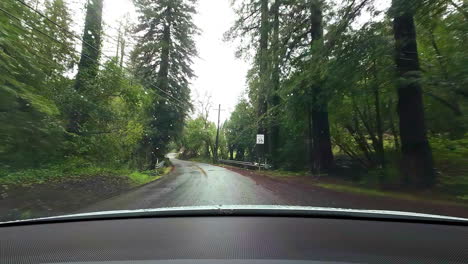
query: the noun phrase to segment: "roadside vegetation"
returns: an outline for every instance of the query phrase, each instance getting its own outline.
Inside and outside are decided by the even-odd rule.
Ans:
[[[237,55],[242,58],[253,58],[245,93],[240,99],[229,120],[221,125],[218,147],[215,143],[216,124],[208,122],[203,112],[187,123],[180,145],[187,158],[201,157],[205,159],[221,158],[255,162],[266,162],[272,165],[277,175],[304,174],[322,181],[340,180],[345,187],[329,186],[344,191],[366,190],[370,192],[399,191],[411,194],[430,190],[437,196],[466,201],[468,197],[468,125],[467,110],[468,52],[466,48],[468,27],[468,5],[463,1],[432,0],[408,1],[398,0],[388,1],[274,0],[234,1],[233,7],[238,18],[225,36],[227,41],[242,40]],[[256,145],[256,134],[265,134],[265,145]]]
[[[0,190],[2,190],[1,186],[32,187],[35,185],[48,183],[52,184],[56,184],[73,180],[85,181],[90,178],[95,177],[107,177],[111,183],[113,178],[126,178],[129,182],[129,186],[139,186],[154,181],[167,174],[172,168],[170,163],[160,168],[144,171],[137,171],[129,169],[123,169],[96,167],[90,164],[86,164],[83,160],[78,163],[67,163],[42,169],[19,170],[15,172],[9,171],[0,171]]]
[[[138,171],[122,168],[118,169],[114,168],[97,167],[82,160],[77,160],[41,169],[37,168],[13,171],[0,171],[0,221],[14,220],[73,213],[83,208],[116,195],[120,195],[133,189],[158,180],[172,171],[172,166],[169,160],[165,160],[165,166],[152,170]]]
[[[103,25],[103,4],[111,1],[105,0],[82,1],[84,9],[71,10],[67,0],[1,0],[0,8],[0,186],[33,186],[38,184],[64,182],[73,179],[91,180],[95,177],[126,177],[132,185],[140,185],[153,180],[169,170],[168,163],[161,171],[156,169],[158,162],[164,159],[170,143],[181,134],[185,118],[191,110],[189,82],[192,77],[191,60],[197,54],[192,37],[198,33],[192,22],[192,17],[195,12],[193,1],[133,1],[140,16],[138,24],[131,24],[124,17],[118,25]],[[117,27],[113,35],[106,34],[105,27]]]
[[[191,62],[197,55],[194,37],[200,33],[193,20],[196,10],[196,0],[133,0],[140,19],[134,25],[123,18],[119,25],[104,25],[102,11],[105,0],[83,1],[83,11],[72,10],[65,0],[1,0],[0,9],[0,189],[28,188],[44,184],[60,184],[80,179],[105,181],[109,179],[125,180],[125,185],[142,185],[168,172],[169,167],[157,170],[158,163],[170,149],[181,149],[181,158],[214,162],[217,158],[269,163],[277,176],[307,175],[320,179],[337,179],[354,187],[377,191],[397,190],[409,193],[429,190],[464,201],[468,200],[468,66],[468,4],[460,0],[373,1],[369,0],[233,0],[236,20],[224,37],[227,42],[239,44],[236,56],[251,61],[245,90],[229,119],[218,127],[207,118],[214,107],[209,95],[197,95],[192,101],[189,87],[194,75]],[[256,134],[265,134],[265,145],[256,145]],[[105,27],[116,27],[114,35],[106,34]]]

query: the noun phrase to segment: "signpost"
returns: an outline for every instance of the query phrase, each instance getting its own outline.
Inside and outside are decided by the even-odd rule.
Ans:
[[[265,135],[263,134],[257,134],[256,138],[257,150],[259,160],[259,164],[261,164],[264,157],[263,158],[264,153],[265,137]],[[261,168],[261,166],[259,166],[259,171]]]
[[[257,134],[257,138],[256,143],[259,145],[264,145],[265,143],[265,138],[264,134]]]

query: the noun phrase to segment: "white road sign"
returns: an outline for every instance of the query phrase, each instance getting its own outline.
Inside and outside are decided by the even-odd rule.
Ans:
[[[257,134],[257,138],[256,143],[261,145],[265,144],[265,136],[262,134]]]

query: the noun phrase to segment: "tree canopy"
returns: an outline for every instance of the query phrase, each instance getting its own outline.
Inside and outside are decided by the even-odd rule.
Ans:
[[[196,53],[193,37],[198,31],[191,21],[195,11],[193,0],[167,1],[135,1],[140,19],[133,32],[129,28],[125,33],[137,41],[135,48],[123,40],[125,36],[119,35],[117,56],[109,56],[102,51],[103,39],[107,36],[103,29],[102,10],[105,0],[84,1],[85,19],[81,32],[75,32],[72,24],[76,22],[66,1],[62,0],[27,1],[8,0],[0,2],[0,123],[0,170],[10,170],[47,167],[66,162],[81,161],[76,164],[142,169],[154,168],[156,160],[164,157],[166,146],[175,138],[179,136],[190,108],[189,82],[194,76],[191,68],[192,60]],[[132,48],[131,59],[124,63],[125,48]]]
[[[390,8],[383,9],[372,1],[295,0],[291,1],[244,0],[232,2],[237,19],[225,36],[227,40],[240,39],[238,55],[245,58],[254,57],[247,85],[247,98],[242,98],[226,124],[227,148],[244,159],[244,151],[249,150],[249,160],[256,161],[265,159],[277,168],[309,170],[314,174],[335,173],[343,168],[356,167],[376,172],[375,182],[404,184],[422,188],[437,184],[436,175],[444,174],[443,167],[447,150],[439,145],[440,140],[465,140],[467,136],[466,117],[466,67],[468,54],[464,46],[468,30],[467,5],[460,1],[393,1]],[[242,128],[257,128],[262,126],[266,129],[256,133],[266,134],[268,148],[264,154],[253,149],[255,133],[251,129],[245,137]],[[246,105],[252,111],[248,119],[238,117],[245,114]],[[460,151],[466,148],[462,145],[457,145]],[[262,35],[267,41],[262,45]]]

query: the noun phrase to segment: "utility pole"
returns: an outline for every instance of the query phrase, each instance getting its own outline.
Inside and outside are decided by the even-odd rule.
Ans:
[[[214,158],[217,163],[218,157],[219,136],[220,124],[220,116],[221,108],[221,104],[219,104],[218,113],[218,119],[217,130],[215,146],[214,157]]]

